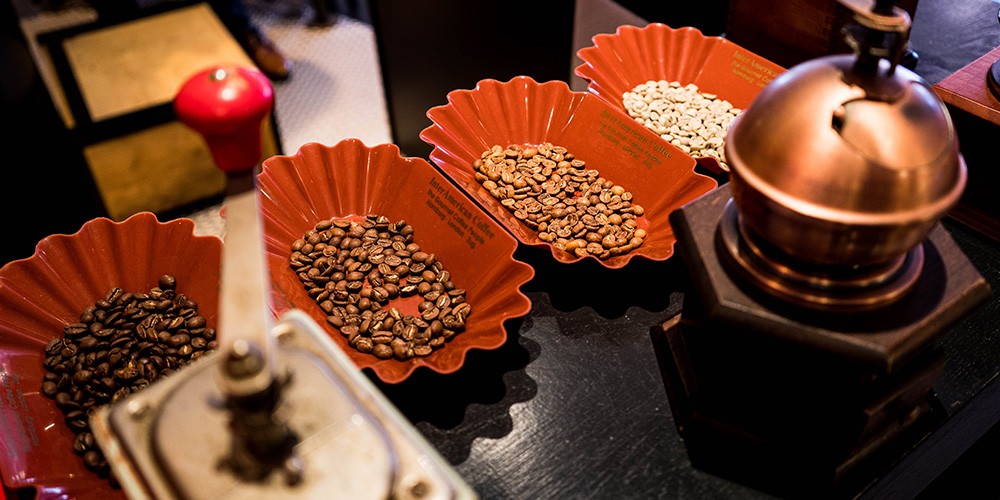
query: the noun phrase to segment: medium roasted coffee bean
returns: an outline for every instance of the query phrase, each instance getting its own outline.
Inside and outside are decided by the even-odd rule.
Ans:
[[[76,372],[73,376],[73,382],[78,386],[84,385],[90,382],[93,375],[91,371],[84,369]]]
[[[464,301],[464,291],[454,296],[446,293],[455,287],[443,265],[434,254],[424,251],[413,240],[414,229],[404,221],[390,221],[386,216],[370,214],[358,222],[342,219],[322,221],[291,245],[289,264],[296,273],[306,291],[326,314],[327,322],[347,338],[348,344],[361,352],[371,353],[382,359],[407,359],[414,356],[414,346],[427,344],[431,334],[422,334],[430,322],[446,311],[453,327],[457,325],[450,308]],[[416,294],[424,295],[418,316],[404,315],[394,308],[388,308],[390,301]],[[337,232],[320,229],[331,222]],[[316,286],[321,277],[328,279],[324,285]],[[389,352],[379,346],[389,346]]]
[[[94,442],[93,433],[86,431],[77,435],[72,446],[74,453],[81,456],[88,451],[92,450],[94,447]]]
[[[184,333],[177,333],[179,334],[173,335],[169,338],[168,343],[172,347],[179,348],[190,343],[190,336]]]
[[[392,349],[389,345],[385,344],[375,344],[371,352],[377,357],[381,359],[387,359],[392,357],[393,353]]]

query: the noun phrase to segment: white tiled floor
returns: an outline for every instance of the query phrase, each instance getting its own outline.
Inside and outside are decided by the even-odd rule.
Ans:
[[[305,0],[247,0],[247,5],[258,24],[294,65],[291,79],[275,85],[277,121],[284,152],[291,155],[306,142],[318,142],[331,145],[345,138],[358,138],[369,146],[392,141],[374,34],[371,26],[351,17],[330,13],[331,19],[338,17],[333,26],[319,27],[311,26],[312,12],[311,3]]]
[[[346,16],[339,16],[332,26],[312,26],[313,11],[308,0],[246,0],[252,16],[259,26],[293,64],[292,76],[288,80],[275,84],[276,118],[284,154],[293,155],[304,143],[315,142],[331,145],[348,138],[357,138],[370,146],[393,141],[382,84],[374,33],[370,25]],[[224,235],[224,228],[218,216],[220,206],[213,206],[192,214],[197,233]]]

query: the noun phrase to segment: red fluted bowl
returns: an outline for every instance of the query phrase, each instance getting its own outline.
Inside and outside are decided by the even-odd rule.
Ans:
[[[571,91],[566,83],[558,81],[540,83],[523,75],[505,82],[489,79],[480,81],[475,89],[451,91],[447,97],[447,104],[429,109],[427,115],[433,123],[421,132],[420,137],[434,147],[429,157],[440,170],[489,213],[522,244],[548,248],[556,261],[567,264],[593,258],[608,268],[623,268],[635,257],[662,262],[673,255],[676,238],[668,220],[670,212],[718,186],[716,180],[694,172],[695,160],[592,94]],[[644,207],[644,215],[638,218],[638,226],[648,232],[644,243],[630,251],[605,259],[589,255],[581,257],[543,241],[537,232],[516,218],[476,180],[474,163],[484,151],[495,145],[537,145],[546,142],[565,147],[602,176],[632,193],[634,203]]]
[[[177,291],[198,302],[199,312],[214,326],[217,315],[221,240],[213,236],[194,235],[194,223],[187,218],[161,222],[151,213],[143,212],[118,223],[104,217],[88,221],[77,233],[51,235],[40,241],[31,257],[11,262],[0,269],[0,384],[0,430],[0,469],[4,486],[12,490],[33,489],[39,499],[71,498],[107,500],[124,497],[123,493],[84,467],[82,460],[71,451],[75,435],[64,423],[63,415],[52,400],[41,393],[44,374],[43,362],[46,344],[53,339],[62,337],[64,325],[77,322],[83,309],[105,297],[112,288],[119,287],[128,292],[148,292],[165,273],[177,279]]]
[[[588,91],[624,114],[623,94],[648,81],[678,81],[681,85],[696,84],[700,91],[715,94],[738,108],[746,109],[762,88],[785,69],[754,53],[722,37],[705,35],[694,27],[673,28],[660,23],[651,23],[642,27],[627,25],[619,26],[614,33],[599,34],[592,37],[592,45],[578,50],[577,55],[584,62],[575,68],[574,73],[588,82]],[[724,170],[716,159],[708,156],[695,159],[705,167],[716,172]]]
[[[258,178],[266,244],[266,256],[271,276],[276,314],[292,308],[306,311],[323,327],[359,368],[370,370],[381,380],[391,384],[401,382],[418,369],[428,369],[440,373],[453,373],[463,365],[468,351],[497,349],[507,340],[504,321],[526,315],[532,304],[519,288],[534,276],[534,269],[512,257],[517,242],[424,159],[402,156],[396,144],[382,144],[370,147],[355,139],[346,139],[332,146],[315,143],[305,144],[293,155],[271,157],[265,160]],[[464,330],[430,355],[403,360],[383,359],[355,350],[338,330],[327,323],[326,314],[307,291],[290,265],[291,245],[319,221],[335,218],[359,218],[370,214],[384,215],[394,222],[404,220],[414,228],[414,242],[427,252],[433,252],[451,275],[456,286],[466,290],[466,300],[473,308]],[[400,311],[406,313],[406,305],[399,304]],[[406,300],[397,298],[390,306]]]

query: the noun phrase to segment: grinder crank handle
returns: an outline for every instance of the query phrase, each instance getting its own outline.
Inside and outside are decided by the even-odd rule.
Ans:
[[[220,380],[225,394],[232,396],[245,396],[267,390],[275,378],[276,372],[271,335],[273,320],[268,306],[270,281],[264,257],[263,238],[255,182],[256,168],[261,158],[261,123],[272,107],[274,96],[270,80],[256,69],[236,66],[219,66],[203,70],[189,78],[181,87],[174,100],[174,107],[179,120],[202,135],[210,150],[215,164],[226,174],[225,223],[226,232],[221,265],[220,306],[219,330],[222,359]]]
[[[232,437],[225,463],[237,476],[250,481],[262,481],[275,470],[280,470],[288,484],[297,484],[303,479],[304,465],[294,449],[300,438],[288,427],[287,416],[279,417],[278,411],[288,378],[278,373],[276,349],[271,331],[274,325],[269,306],[270,279],[264,256],[263,233],[256,186],[257,165],[261,157],[261,123],[273,105],[273,89],[268,78],[255,69],[231,66],[210,68],[197,73],[182,86],[174,100],[177,118],[204,136],[218,167],[226,173],[225,224],[226,232],[221,267],[219,335],[221,360],[217,378],[228,409]]]
[[[310,498],[476,500],[476,494],[420,434],[304,311],[286,311],[279,320],[270,316],[270,282],[264,256],[262,222],[255,183],[260,151],[260,126],[274,100],[269,80],[252,68],[222,67],[199,72],[184,84],[175,99],[177,118],[204,136],[217,166],[227,174],[227,194],[225,202],[226,235],[221,262],[219,348],[201,361],[128,398],[127,404],[102,407],[95,416],[96,436],[111,453],[114,470],[133,498]],[[219,464],[234,473],[232,478],[219,474]],[[282,475],[285,483],[270,480],[273,472]]]

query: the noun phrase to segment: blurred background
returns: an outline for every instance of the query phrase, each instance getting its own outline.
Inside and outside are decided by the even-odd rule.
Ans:
[[[417,135],[429,123],[425,110],[445,103],[449,90],[473,88],[483,77],[503,80],[526,74],[538,80],[565,80],[575,90],[585,90],[585,84],[573,74],[577,49],[590,43],[590,37],[622,25],[661,22],[675,27],[692,25],[709,35],[723,35],[786,68],[811,57],[846,51],[838,34],[846,15],[833,2],[720,0],[646,2],[599,0],[509,1],[377,0],[245,0],[251,19],[293,66],[289,78],[275,82],[276,101],[266,153],[291,154],[308,141],[333,144],[345,138],[358,138],[370,145],[394,141],[406,155],[426,157],[431,149]],[[143,104],[102,120],[94,116],[87,87],[109,93],[108,102],[121,102],[115,82],[82,80],[93,74],[106,74],[101,65],[115,66],[117,54],[90,54],[91,69],[68,65],[75,47],[67,43],[82,34],[120,27],[123,19],[103,19],[87,0],[5,0],[0,7],[0,103],[4,125],[0,138],[6,155],[0,212],[6,216],[0,234],[0,264],[30,256],[39,240],[50,234],[75,232],[88,219],[103,216],[118,218],[146,202],[162,218],[192,216],[203,234],[219,234],[220,188],[196,193],[184,182],[164,187],[164,172],[129,184],[123,197],[139,205],[112,206],[112,188],[101,185],[101,154],[143,172],[163,168],[183,178],[187,168],[211,176],[211,167],[192,166],[206,155],[196,152],[179,162],[160,151],[172,132],[158,131],[135,151],[117,142],[170,121],[169,111],[160,104]],[[932,86],[1000,45],[999,3],[989,0],[915,0],[897,2],[914,16],[908,64]],[[1000,498],[1000,430],[993,429],[925,490],[926,499],[976,491],[976,498]],[[162,0],[140,3],[135,16],[147,16],[199,4]],[[149,58],[147,72],[132,73],[130,84],[140,89],[155,85],[158,58]],[[152,33],[163,40],[186,40],[195,35],[181,28],[176,34]],[[969,145],[983,138],[959,137]],[[171,63],[171,54],[157,53]]]

